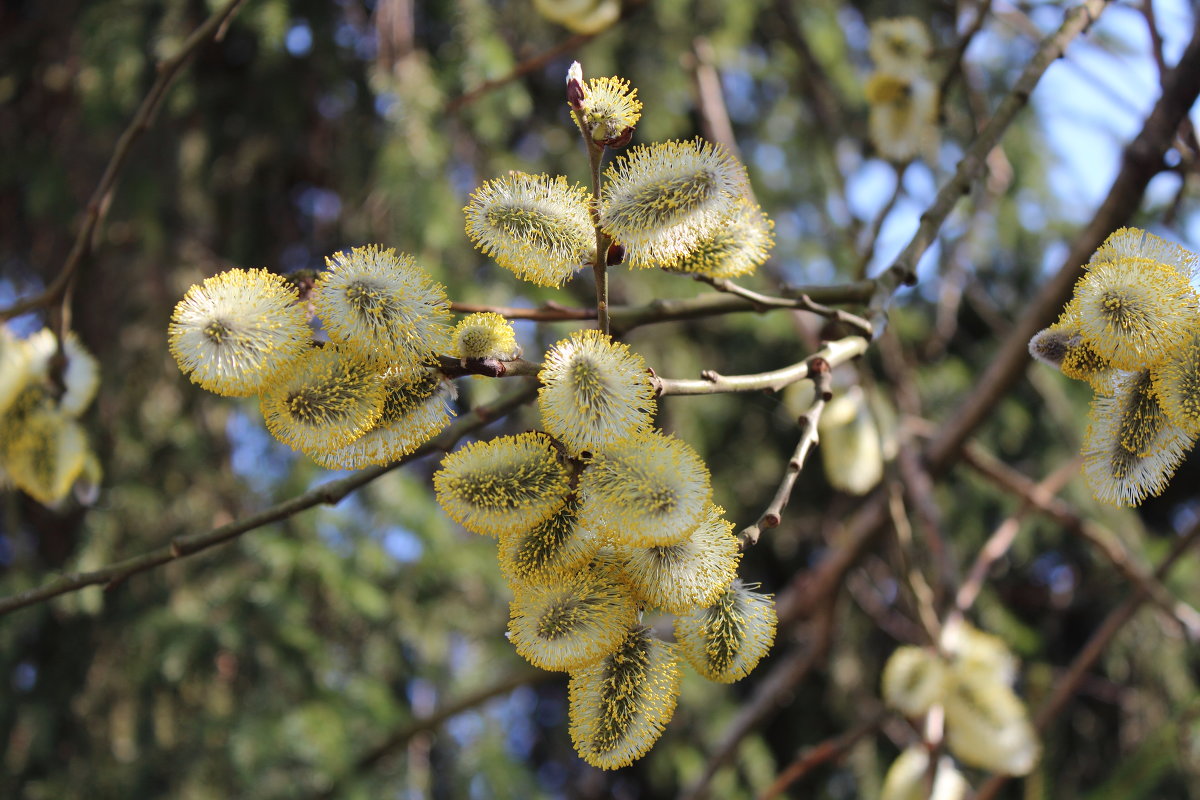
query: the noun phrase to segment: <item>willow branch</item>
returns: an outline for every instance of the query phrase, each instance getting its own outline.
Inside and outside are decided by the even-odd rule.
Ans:
[[[495,378],[510,377],[536,377],[542,369],[542,364],[519,358],[506,361],[494,358],[477,358],[461,359],[450,356],[440,355],[438,368],[441,373],[450,378],[472,375]]]
[[[772,784],[760,794],[758,800],[770,800],[784,792],[787,788],[802,779],[815,768],[829,762],[836,761],[843,757],[860,741],[877,730],[888,715],[885,710],[880,710],[867,720],[849,731],[802,750],[791,764],[780,773]]]
[[[1028,102],[1032,92],[1049,66],[1061,56],[1070,42],[1089,27],[1112,0],[1086,0],[1082,4],[1068,11],[1060,28],[1042,41],[1037,51],[1013,86],[961,158],[952,177],[940,188],[933,202],[922,215],[917,232],[889,269],[878,277],[876,294],[870,304],[872,321],[878,334],[886,323],[886,313],[897,288],[916,283],[916,265],[935,239],[938,232],[963,195],[969,192],[973,183],[986,167],[988,155],[997,144],[1018,113]]]
[[[865,278],[869,266],[874,254],[883,225],[903,193],[903,168],[894,165],[895,186],[890,196],[873,220],[867,232],[865,242],[860,249],[859,259],[854,274],[860,278]]]
[[[541,322],[564,321],[583,321],[596,319],[596,309],[565,307],[555,303],[549,303],[537,308],[526,308],[467,303],[451,302],[450,310],[459,313],[495,313],[508,319],[532,320]]]
[[[783,479],[767,509],[755,523],[742,530],[739,535],[740,549],[744,550],[757,543],[762,532],[776,527],[782,522],[782,514],[790,499],[794,486],[811,450],[818,442],[818,424],[825,406],[832,397],[831,385],[831,366],[823,359],[815,355],[806,362],[814,384],[815,398],[807,412],[798,418],[800,436],[794,452],[787,465]]]
[[[1021,488],[1028,490],[1017,493],[1022,502],[1017,511],[1006,518],[993,532],[980,549],[973,564],[955,596],[955,606],[960,613],[965,613],[974,603],[978,597],[993,565],[1008,552],[1014,542],[1023,520],[1028,512],[1036,508],[1039,500],[1054,497],[1076,472],[1077,463],[1071,460],[1036,485],[1031,481]],[[965,458],[971,464],[971,456]]]
[[[33,589],[0,599],[0,616],[88,586],[103,584],[112,587],[134,575],[230,541],[248,532],[288,518],[302,511],[324,504],[333,505],[354,491],[395,469],[431,453],[450,450],[461,438],[510,413],[536,396],[535,384],[529,384],[459,418],[440,434],[412,453],[389,465],[370,467],[343,478],[329,482],[263,510],[204,533],[176,536],[165,546],[92,571],[63,574]]]
[[[875,291],[875,282],[867,280],[843,285],[786,287],[773,305],[730,294],[706,294],[691,298],[661,299],[642,305],[610,306],[610,321],[614,330],[625,332],[644,325],[704,318],[734,313],[754,312],[761,313],[775,307],[814,310],[821,305],[844,304],[866,305]],[[546,322],[595,320],[598,316],[595,308],[565,307],[552,302],[536,308],[527,308],[451,302],[451,310],[460,313],[492,312],[508,318]]]
[[[694,276],[697,281],[708,284],[719,291],[735,295],[748,300],[761,310],[776,308],[787,308],[808,311],[841,323],[856,329],[869,339],[873,334],[871,323],[863,318],[840,309],[836,309],[813,301],[811,297],[802,293],[797,295],[793,288],[791,297],[778,297],[759,293],[736,284],[727,279],[716,279],[706,276]]]
[[[974,429],[986,418],[1024,372],[1029,360],[1027,341],[1039,330],[1053,321],[1071,296],[1075,285],[1091,255],[1112,231],[1126,224],[1137,210],[1150,180],[1164,168],[1163,157],[1175,142],[1176,134],[1200,92],[1200,18],[1198,14],[1192,39],[1175,68],[1163,80],[1163,92],[1139,133],[1123,152],[1121,168],[1106,197],[1087,227],[1076,239],[1057,273],[1031,301],[975,385],[974,389],[943,428],[929,449],[929,458],[935,467],[948,465]]]
[[[1024,504],[1047,515],[1067,531],[1090,544],[1110,563],[1119,574],[1140,590],[1172,619],[1178,623],[1190,641],[1200,640],[1200,612],[1176,598],[1146,570],[1136,563],[1114,534],[1083,518],[1064,501],[1056,497],[1053,490],[1033,482],[1027,477],[989,454],[976,444],[969,443],[962,452],[964,462],[997,485],[1021,498]],[[1070,464],[1068,473],[1074,473],[1074,465]]]
[[[108,212],[116,185],[134,144],[152,124],[159,108],[182,69],[202,45],[213,39],[221,39],[227,24],[245,0],[232,0],[212,15],[185,40],[176,54],[157,62],[155,80],[128,126],[121,135],[99,181],[88,202],[83,222],[62,267],[52,282],[39,294],[18,300],[6,309],[0,309],[0,320],[11,318],[59,300],[86,259],[93,252],[98,233]]]
[[[1045,731],[1075,694],[1085,677],[1117,635],[1149,598],[1142,586],[1135,586],[1133,593],[1119,606],[1110,613],[1071,663],[1066,672],[1054,685],[1054,690],[1038,710],[1033,720],[1035,729],[1040,733]],[[1200,538],[1200,522],[1178,539],[1172,550],[1154,572],[1155,581],[1160,581],[1166,577],[1174,565]],[[1008,776],[994,775],[976,793],[975,800],[993,800],[1008,781]]]
[[[939,97],[943,103],[946,95],[956,76],[961,74],[962,62],[966,52],[974,38],[981,30],[991,10],[992,0],[981,0],[972,23],[959,39],[954,48],[950,59],[939,83]]]
[[[857,335],[827,343],[824,348],[803,361],[781,369],[762,373],[726,376],[712,371],[703,371],[701,379],[671,379],[654,376],[652,380],[659,396],[676,395],[701,395],[738,392],[763,391],[779,391],[787,386],[810,377],[811,364],[818,359],[825,361],[831,367],[838,366],[864,353],[868,345],[867,340]]]

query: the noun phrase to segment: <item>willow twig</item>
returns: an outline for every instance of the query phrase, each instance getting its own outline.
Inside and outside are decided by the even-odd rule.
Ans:
[[[712,371],[703,371],[701,379],[672,379],[655,376],[651,379],[659,396],[678,395],[701,395],[738,392],[763,391],[779,391],[787,386],[810,377],[810,367],[817,358],[826,361],[830,367],[838,366],[865,352],[868,344],[867,340],[858,336],[851,336],[825,344],[824,348],[803,361],[781,369],[762,373],[726,376]]]
[[[526,308],[455,302],[451,302],[450,310],[459,313],[494,313],[509,319],[531,320],[542,322],[586,320],[596,319],[597,314],[595,308],[579,308],[565,307],[555,303],[549,303],[537,308]]]
[[[953,176],[941,186],[933,202],[922,215],[918,229],[908,244],[888,269],[877,280],[877,291],[870,304],[872,322],[878,336],[886,324],[887,311],[896,290],[901,286],[915,284],[917,263],[931,245],[948,216],[986,167],[988,155],[997,144],[1020,110],[1025,107],[1033,90],[1049,66],[1062,55],[1069,43],[1091,25],[1111,0],[1087,0],[1067,12],[1059,29],[1044,39],[1016,82],[960,159]]]
[[[1036,713],[1033,721],[1035,729],[1040,733],[1045,731],[1063,709],[1082,683],[1087,673],[1098,660],[1113,640],[1149,597],[1143,587],[1138,585],[1127,599],[1110,613],[1071,663],[1063,677],[1056,681],[1052,692]],[[1154,579],[1159,582],[1167,576],[1174,565],[1200,538],[1200,522],[1178,539],[1171,551],[1155,570]],[[1009,779],[1009,776],[993,775],[976,793],[975,800],[993,800]]]
[[[433,452],[448,451],[464,436],[511,412],[536,397],[535,384],[529,384],[498,399],[490,405],[478,407],[458,419],[439,435],[408,455],[389,465],[370,467],[343,478],[326,483],[254,514],[218,527],[206,533],[177,536],[163,547],[90,571],[63,574],[33,589],[0,599],[0,615],[93,585],[115,586],[131,576],[230,541],[248,532],[322,504],[335,504],[352,492],[397,468]]]
[[[790,499],[794,486],[811,450],[818,442],[818,427],[821,414],[831,397],[831,365],[822,358],[815,356],[807,360],[808,372],[813,379],[815,395],[813,402],[807,412],[798,418],[800,436],[794,452],[786,467],[784,477],[768,507],[755,523],[743,529],[739,535],[740,549],[744,550],[757,543],[762,532],[778,526],[782,520],[782,514]]]
[[[658,299],[642,305],[610,305],[610,322],[614,331],[626,332],[644,325],[706,318],[734,313],[754,312],[761,313],[772,308],[804,308],[824,304],[866,304],[874,293],[875,282],[867,280],[848,284],[825,286],[800,286],[783,288],[777,305],[770,306],[731,294],[705,294],[690,298]],[[531,308],[451,302],[451,310],[460,313],[492,312],[508,318],[545,322],[594,320],[598,316],[595,308],[566,307],[550,302],[537,308]]]
[[[717,279],[697,274],[695,279],[711,286],[719,291],[735,295],[750,301],[760,310],[775,308],[788,308],[808,311],[842,323],[856,329],[869,339],[873,333],[871,323],[865,319],[851,313],[815,302],[809,295],[790,290],[791,297],[780,297],[767,295],[745,288],[727,279]]]
[[[508,377],[536,377],[542,369],[542,364],[519,358],[506,361],[494,358],[479,358],[461,359],[450,356],[440,355],[438,359],[438,368],[441,373],[450,378],[472,375],[495,378]]]
[[[815,745],[803,749],[789,766],[779,773],[775,781],[758,796],[758,800],[770,800],[784,792],[787,788],[802,779],[815,768],[824,764],[844,757],[849,750],[865,737],[876,731],[889,714],[884,710],[879,710],[871,717],[853,729]]]
[[[443,114],[454,115],[487,94],[541,68],[558,57],[578,49],[602,32],[575,34],[557,45],[521,62],[508,73],[498,78],[489,80],[453,99],[444,106]]]
[[[968,443],[962,454],[964,462],[997,485],[1021,498],[1024,504],[1047,515],[1069,532],[1090,544],[1128,581],[1142,590],[1151,601],[1179,625],[1190,641],[1200,640],[1200,613],[1191,606],[1177,599],[1147,571],[1133,560],[1114,534],[1083,518],[1065,502],[1055,496],[1054,491],[1040,485],[988,453],[976,444]],[[1066,471],[1073,475],[1076,466],[1072,462]]]
[[[157,62],[154,81],[131,121],[119,138],[112,154],[87,204],[83,222],[63,265],[54,279],[41,293],[15,301],[9,308],[0,309],[0,320],[9,319],[32,310],[49,305],[60,299],[87,258],[93,252],[99,231],[111,205],[112,195],[135,142],[149,129],[166,95],[183,68],[202,45],[215,38],[221,38],[227,24],[245,0],[231,0],[215,12],[183,42],[178,52]]]

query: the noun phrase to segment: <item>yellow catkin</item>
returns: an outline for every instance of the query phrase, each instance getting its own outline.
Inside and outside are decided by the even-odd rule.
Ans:
[[[588,764],[603,769],[614,769],[629,765],[647,752],[659,738],[674,712],[679,692],[680,674],[673,647],[655,638],[643,627],[633,627],[616,651],[596,664],[572,673],[569,688],[570,734],[577,752]]]
[[[448,455],[434,478],[437,499],[447,514],[468,529],[481,534],[496,536],[506,532],[527,530],[546,520],[565,504],[569,489],[569,473],[551,439],[544,434],[526,433],[482,442],[474,442]]]

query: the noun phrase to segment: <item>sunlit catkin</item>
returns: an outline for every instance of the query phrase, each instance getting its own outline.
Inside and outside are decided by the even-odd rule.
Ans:
[[[624,560],[623,573],[636,596],[649,608],[660,608],[672,614],[685,614],[696,608],[705,608],[714,603],[734,579],[741,556],[732,523],[722,520],[723,508],[710,504],[705,511],[702,521],[689,536],[676,544],[651,547],[618,547],[614,550]]]
[[[461,359],[481,359],[490,358],[506,361],[515,359],[520,355],[521,349],[517,344],[512,324],[501,315],[490,312],[469,314],[457,324],[453,332],[451,349],[453,354]]]
[[[617,650],[597,663],[572,673],[569,688],[570,734],[576,750],[587,764],[603,769],[614,769],[628,765],[646,753],[659,738],[674,712],[679,692],[680,672],[673,648],[652,636],[648,630],[639,626],[631,629]]]
[[[260,406],[268,430],[280,441],[307,454],[328,453],[342,447],[356,439],[375,424],[383,410],[385,391],[377,364],[358,355],[341,352],[336,346],[314,348],[261,395]]]
[[[581,520],[605,535],[616,545],[649,547],[674,544],[686,538],[700,522],[711,497],[709,472],[700,457],[686,442],[657,432],[630,437],[612,447],[596,453],[580,478]]]
[[[1200,433],[1200,318],[1186,338],[1160,362],[1150,369],[1155,393],[1163,409],[1172,422],[1193,437]]]
[[[22,341],[12,334],[7,326],[0,322],[0,419],[25,388],[29,377],[29,359],[28,352]]]
[[[485,183],[475,190],[463,211],[466,217],[466,233],[477,248],[522,279],[543,286],[561,286],[578,269],[591,259],[595,251],[595,235],[589,211],[589,193],[580,185],[569,186],[565,178],[516,172]]]
[[[519,586],[510,607],[509,635],[519,654],[541,669],[571,671],[593,664],[614,651],[620,645],[637,616],[637,607],[628,589],[606,565],[594,565],[550,583]]]
[[[441,286],[431,281],[427,273],[415,264],[411,256],[373,245],[336,253],[326,260],[327,268],[313,288],[312,302],[329,335],[343,350],[357,352],[394,365],[414,368],[448,343],[448,301]]]
[[[609,142],[619,139],[626,130],[635,127],[640,117],[642,104],[637,98],[637,90],[631,87],[627,80],[616,77],[602,77],[589,80],[586,84],[585,97],[585,118],[592,131],[592,138],[598,142]]]
[[[1092,404],[1087,432],[1083,443],[1084,473],[1097,499],[1110,504],[1132,506],[1139,504],[1145,497],[1157,495],[1162,491],[1194,440],[1185,430],[1170,419],[1161,406],[1148,370],[1134,373],[1123,373],[1115,383],[1113,396],[1097,396]]]
[[[595,532],[579,524],[577,515],[578,501],[571,497],[564,506],[543,522],[528,529],[511,529],[500,534],[498,557],[502,571],[511,580],[519,584],[546,584],[561,578],[583,566],[603,544]]]
[[[627,263],[634,267],[666,267],[686,256],[694,246],[730,217],[746,189],[747,181],[744,167],[722,146],[698,140],[674,141],[638,146],[616,160],[605,173],[608,182],[604,191],[600,224],[608,234],[627,247]]]
[[[250,396],[265,390],[282,371],[289,368],[309,348],[310,332],[295,289],[280,275],[264,270],[231,269],[190,288],[175,308],[168,330],[170,350],[184,374],[207,390],[226,396]]]
[[[474,442],[446,456],[434,478],[437,499],[447,514],[468,529],[477,533],[496,536],[510,530],[526,530],[546,520],[565,504],[569,487],[569,471],[549,437],[543,434],[525,433],[484,442]]]
[[[741,198],[727,220],[701,239],[685,254],[675,261],[663,265],[666,269],[718,279],[729,278],[751,274],[766,261],[774,245],[773,223],[759,207]]]
[[[576,332],[552,346],[545,357],[539,379],[542,383],[538,401],[545,429],[561,441],[573,455],[618,443],[635,434],[649,431],[655,409],[655,394],[646,365],[641,356],[599,331],[590,329]]]
[[[1089,260],[1089,265],[1119,262],[1126,258],[1145,259],[1172,267],[1189,279],[1196,277],[1200,266],[1200,256],[1175,243],[1138,228],[1121,228],[1108,236],[1104,243],[1098,248]]]
[[[740,580],[735,581],[706,609],[696,609],[677,618],[675,625],[676,641],[684,657],[698,673],[710,680],[725,683],[734,682],[749,674],[773,644],[777,623],[777,618],[772,597],[754,591]]]
[[[1185,274],[1170,265],[1148,259],[1127,257],[1118,260],[1092,263],[1075,287],[1075,297],[1068,309],[1085,342],[1102,358],[1120,369],[1134,370],[1148,367],[1169,353],[1188,336],[1198,314],[1197,298]]]
[[[332,469],[358,469],[366,466],[387,464],[415,450],[446,427],[452,415],[450,404],[455,395],[454,385],[446,380],[435,370],[420,367],[410,371],[391,370],[381,378],[385,391],[381,415],[369,429],[346,445],[330,451],[314,451],[311,455],[319,465]]]

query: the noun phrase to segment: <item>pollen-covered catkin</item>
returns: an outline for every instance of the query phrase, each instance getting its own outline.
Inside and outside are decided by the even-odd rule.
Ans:
[[[653,637],[646,628],[636,626],[631,629],[616,651],[595,664],[572,673],[569,686],[570,734],[577,752],[590,765],[604,769],[614,769],[628,765],[646,753],[660,736],[673,715],[679,694],[680,672],[672,646]]]
[[[168,330],[170,350],[184,374],[207,390],[226,396],[250,396],[265,390],[276,377],[302,356],[309,347],[310,333],[295,290],[281,275],[264,270],[230,269],[191,287],[175,308]]]
[[[700,522],[712,496],[708,470],[701,458],[686,442],[655,431],[630,437],[595,454],[580,478],[581,516],[583,523],[607,536],[615,544],[645,547],[671,545],[685,539]]]
[[[481,534],[497,536],[507,531],[528,529],[546,520],[566,503],[569,486],[569,472],[552,440],[546,434],[526,433],[482,442],[474,442],[446,456],[433,479],[438,501],[447,514],[468,529]]]

